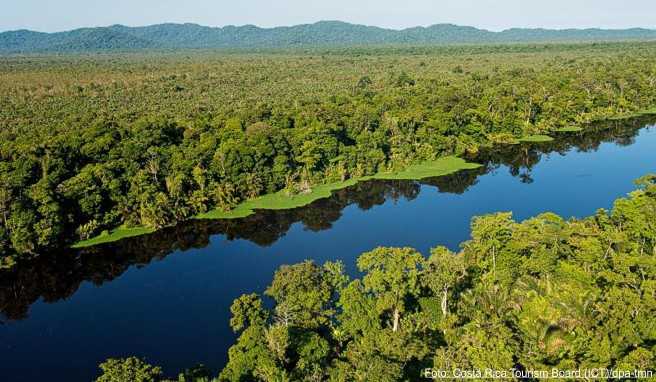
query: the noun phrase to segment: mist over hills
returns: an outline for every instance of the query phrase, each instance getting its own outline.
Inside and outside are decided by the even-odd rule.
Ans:
[[[0,33],[0,53],[45,53],[159,49],[245,49],[311,47],[338,47],[368,45],[420,45],[543,42],[580,42],[605,41],[656,40],[656,30],[640,28],[615,30],[601,29],[567,29],[561,30],[513,28],[498,33],[472,27],[449,24],[438,24],[427,27],[416,27],[399,30],[353,24],[337,21],[323,21],[312,24],[306,24],[287,27],[262,28],[251,25],[240,26],[210,27],[193,24],[162,24],[139,27],[116,25],[107,27],[83,28],[65,32],[45,33],[26,30],[11,31]]]

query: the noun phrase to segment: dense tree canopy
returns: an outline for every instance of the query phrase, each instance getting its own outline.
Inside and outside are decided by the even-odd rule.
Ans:
[[[266,292],[275,301],[266,305],[257,294],[244,295],[233,302],[231,326],[240,336],[229,352],[229,362],[217,379],[223,381],[422,381],[426,369],[445,370],[562,370],[606,368],[624,371],[654,371],[656,359],[656,174],[638,180],[639,188],[624,199],[616,200],[612,211],[600,210],[589,218],[566,220],[549,212],[519,223],[505,212],[473,219],[471,239],[463,244],[459,254],[442,247],[434,248],[427,258],[410,248],[378,248],[364,254],[357,260],[361,278],[349,279],[338,262],[320,266],[309,261],[280,268]]]
[[[284,189],[291,193],[305,192],[318,183],[352,178],[403,167],[412,162],[477,151],[482,146],[530,135],[652,108],[656,102],[656,44],[641,44],[498,47],[455,47],[432,49],[327,51],[321,54],[221,55],[217,54],[31,57],[2,57],[0,65],[0,264],[10,265],[16,257],[33,255],[120,226],[162,227],[216,208],[227,210],[252,197]]]
[[[651,369],[656,359],[654,315],[656,311],[656,175],[639,179],[640,188],[625,199],[618,200],[611,212],[601,210],[594,216],[581,220],[565,220],[553,214],[544,214],[520,223],[503,213],[476,218],[472,223],[472,237],[457,255],[442,247],[435,248],[427,259],[410,248],[379,248],[362,255],[358,262],[362,278],[334,283],[335,273],[325,269],[339,269],[335,264],[326,264],[323,268],[308,262],[281,269],[275,276],[272,288],[283,278],[289,290],[303,290],[298,295],[324,296],[315,315],[323,318],[308,325],[302,315],[291,315],[282,320],[280,306],[287,302],[279,300],[271,311],[264,310],[258,302],[250,312],[260,317],[270,316],[269,320],[253,320],[251,325],[235,328],[242,335],[230,351],[230,360],[220,379],[233,381],[252,380],[273,381],[272,375],[284,376],[289,380],[377,381],[418,380],[423,368],[452,369],[508,370],[515,368],[537,370],[589,368]],[[284,340],[268,340],[275,333],[284,333]],[[308,277],[318,281],[310,284],[304,282]],[[259,301],[255,295],[249,295],[250,301]],[[267,336],[252,336],[259,331]]]

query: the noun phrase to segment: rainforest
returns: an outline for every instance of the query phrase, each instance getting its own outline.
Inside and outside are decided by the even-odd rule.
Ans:
[[[619,42],[425,46],[316,47],[244,51],[199,50],[0,55],[0,324],[0,370],[10,381],[33,380],[52,373],[52,380],[145,381],[423,381],[431,370],[565,370],[601,368],[652,373],[656,360],[656,136],[656,42]],[[34,361],[34,352],[45,349],[54,355]]]

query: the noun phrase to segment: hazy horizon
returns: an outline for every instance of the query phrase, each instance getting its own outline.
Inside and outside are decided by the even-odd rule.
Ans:
[[[334,20],[398,30],[413,27],[447,23],[497,31],[513,28],[578,29],[590,28],[617,29],[637,28],[656,29],[652,14],[656,11],[656,3],[651,0],[626,0],[622,2],[611,0],[553,0],[547,3],[516,0],[445,0],[436,5],[431,0],[412,0],[401,4],[391,0],[363,0],[358,2],[342,0],[310,4],[301,0],[282,0],[275,2],[264,0],[245,0],[227,5],[211,0],[192,0],[184,3],[170,0],[143,0],[138,3],[128,0],[116,0],[111,3],[98,1],[68,0],[43,4],[41,0],[25,0],[3,6],[4,17],[0,18],[0,32],[23,29],[45,32],[55,32],[87,27],[99,27],[120,24],[130,26],[142,26],[166,23],[191,23],[218,28],[229,25],[254,25],[265,28],[315,23],[319,21]]]
[[[633,26],[619,27],[605,27],[591,26],[579,27],[557,28],[552,28],[537,26],[532,27],[528,26],[519,27],[513,26],[506,28],[497,30],[466,24],[451,23],[447,22],[422,25],[416,25],[399,28],[389,27],[371,24],[352,22],[341,20],[332,20],[326,19],[311,22],[285,25],[280,25],[264,26],[250,23],[242,24],[209,25],[193,22],[179,22],[163,21],[158,23],[148,24],[132,25],[120,23],[116,23],[101,25],[85,25],[67,29],[49,31],[45,31],[32,28],[20,28],[4,30],[0,30],[0,33],[19,30],[28,30],[37,32],[52,33],[65,32],[78,29],[111,27],[117,25],[136,28],[156,25],[173,24],[183,25],[185,24],[196,25],[213,28],[222,28],[230,26],[240,27],[250,25],[264,29],[270,29],[280,27],[290,27],[302,25],[310,25],[322,22],[342,22],[355,25],[361,25],[399,31],[416,27],[423,27],[425,28],[436,25],[445,25],[447,24],[465,27],[474,27],[481,30],[485,30],[493,32],[501,32],[505,30],[517,28],[522,29],[536,29],[557,30],[580,29],[578,30],[591,29],[614,30],[639,29],[656,30],[656,26],[652,27]]]

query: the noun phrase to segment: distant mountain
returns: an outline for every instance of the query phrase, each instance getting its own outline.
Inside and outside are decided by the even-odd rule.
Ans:
[[[332,21],[323,21],[317,23],[287,27],[261,28],[251,25],[216,28],[190,24],[164,24],[141,27],[130,27],[119,25],[105,27],[76,29],[71,31],[54,33],[43,33],[23,30],[0,33],[0,53],[69,52],[102,51],[114,50],[220,48],[240,49],[327,46],[439,44],[478,43],[551,42],[617,41],[630,40],[656,40],[656,30],[636,28],[619,30],[583,29],[550,30],[546,29],[509,29],[498,33],[470,27],[445,24],[396,30]]]

